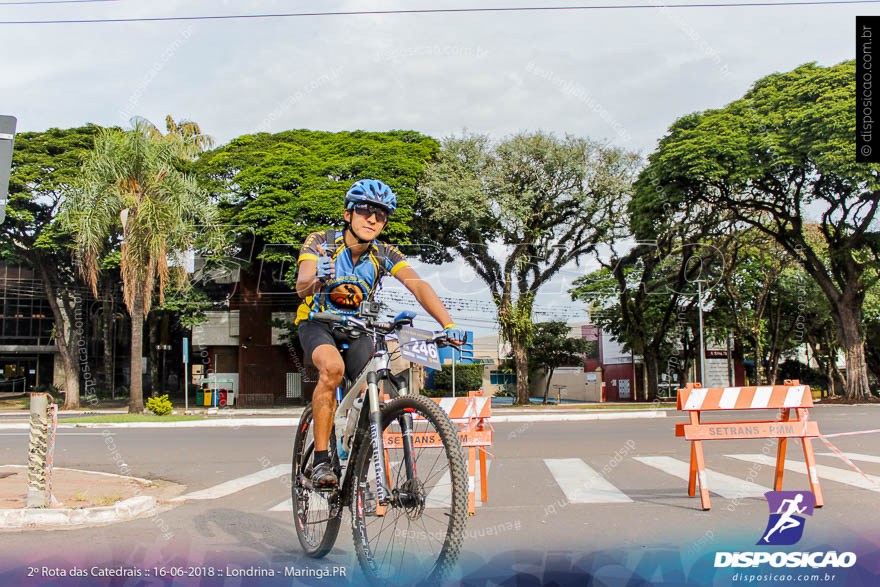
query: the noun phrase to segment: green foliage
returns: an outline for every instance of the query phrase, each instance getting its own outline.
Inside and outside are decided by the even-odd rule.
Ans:
[[[498,319],[502,338],[509,342],[516,342],[526,347],[530,344],[533,333],[532,311],[535,292],[530,292],[519,297],[513,302],[495,297],[495,304],[499,308]]]
[[[558,367],[573,365],[583,365],[584,354],[587,350],[587,343],[585,339],[569,336],[570,329],[565,322],[557,321],[551,321],[536,324],[533,337],[527,351],[530,359],[530,367],[549,373]]]
[[[556,137],[550,133],[519,133],[493,145],[485,134],[445,138],[437,161],[428,168],[424,187],[420,192],[424,213],[418,220],[424,231],[448,251],[457,253],[487,285],[497,308],[502,338],[510,343],[518,362],[518,401],[528,400],[526,347],[531,336],[534,294],[569,262],[577,262],[618,230],[618,221],[640,162],[638,155],[574,136]],[[497,253],[499,243],[505,247]]]
[[[147,123],[139,121],[134,129],[127,131],[115,129],[101,130],[96,138],[95,149],[86,157],[81,178],[64,203],[61,221],[75,236],[75,258],[81,265],[81,272],[95,290],[104,257],[112,251],[107,240],[121,237],[126,241],[118,261],[122,274],[125,301],[131,313],[136,293],[144,297],[144,312],[149,311],[154,280],[158,281],[159,300],[164,303],[164,294],[173,272],[178,288],[185,284],[185,274],[180,266],[169,268],[167,259],[180,257],[189,249],[223,238],[216,223],[216,212],[206,192],[200,188],[192,177],[179,171],[185,160],[196,155],[191,142],[175,134],[163,136]]]
[[[34,387],[31,393],[48,393],[52,402],[56,402],[63,397],[62,388],[53,384],[41,384]]]
[[[500,397],[516,397],[516,385],[512,384],[503,384],[498,387],[493,396]]]
[[[877,276],[864,273],[880,256],[880,236],[873,221],[880,199],[880,165],[855,162],[855,60],[828,67],[808,63],[789,72],[775,73],[757,81],[745,96],[723,108],[688,115],[673,123],[639,181],[652,186],[654,195],[649,206],[683,209],[693,206],[729,211],[737,222],[752,226],[776,240],[810,274],[830,303],[841,343],[853,368],[848,370],[847,395],[860,396],[867,393],[867,379],[861,367],[864,355],[861,315],[865,292],[876,283]],[[819,241],[811,242],[809,232],[818,227]],[[639,226],[647,232],[650,228],[650,218]],[[818,222],[810,221],[819,213]]]
[[[271,319],[267,325],[271,328],[276,328],[281,330],[279,337],[282,344],[299,344],[298,333],[298,326],[295,325],[292,319]]]
[[[29,260],[35,255],[67,254],[64,248],[68,241],[68,232],[56,223],[56,212],[64,197],[78,181],[83,160],[93,147],[95,138],[102,129],[94,124],[79,128],[61,129],[54,128],[43,132],[24,132],[16,135],[10,179],[7,217],[0,229],[3,257],[9,259],[10,255],[20,255]]]
[[[467,392],[481,389],[482,385],[482,377],[484,368],[482,364],[455,364],[455,384],[456,396],[466,396]],[[434,390],[430,392],[430,397],[446,397],[452,395],[452,364],[448,365],[443,365],[441,370],[435,371],[434,376]]]
[[[276,246],[256,249],[261,259],[272,262],[288,262],[293,274],[300,245],[311,232],[342,226],[344,193],[356,179],[377,178],[391,186],[398,198],[398,208],[381,237],[391,243],[424,242],[412,229],[414,215],[418,212],[415,190],[422,177],[425,164],[437,154],[438,146],[434,139],[412,131],[368,132],[360,131],[335,133],[304,130],[293,130],[274,134],[262,133],[240,136],[224,146],[204,154],[195,165],[195,171],[203,184],[219,199],[223,223],[245,227],[255,232],[239,231],[239,242],[250,244],[287,243],[291,246]]]
[[[148,398],[145,405],[146,408],[158,416],[163,416],[172,413],[172,404],[167,394],[161,396]]]
[[[167,291],[164,302],[157,305],[156,310],[172,312],[183,327],[192,328],[208,320],[206,311],[214,305],[203,290],[189,284],[185,284],[181,287],[177,287],[172,284]]]
[[[53,344],[70,357],[75,356],[82,330],[73,327],[76,307],[82,283],[70,258],[71,234],[59,220],[57,213],[64,200],[79,180],[82,162],[93,147],[95,138],[103,130],[94,124],[78,128],[66,129],[53,128],[43,132],[23,132],[16,136],[9,185],[9,197],[6,220],[0,227],[0,259],[11,264],[25,264],[34,270],[35,277],[41,280],[43,287],[57,303],[53,307]],[[79,389],[73,386],[76,376],[70,372],[66,380],[69,387],[65,399],[65,408],[78,407]]]
[[[217,211],[206,191],[200,187],[192,176],[182,171],[204,146],[210,143],[195,123],[185,122],[178,125],[168,116],[168,135],[162,135],[150,122],[139,119],[132,130],[104,129],[97,134],[94,150],[85,158],[81,177],[73,186],[64,203],[59,222],[72,233],[74,257],[80,273],[89,284],[96,296],[99,278],[107,266],[103,259],[114,251],[117,242],[124,241],[118,261],[123,288],[123,299],[131,317],[132,372],[137,372],[142,346],[142,322],[152,306],[152,294],[156,289],[160,305],[165,302],[165,293],[173,280],[177,289],[185,286],[188,277],[181,263],[169,266],[169,259],[181,259],[188,251],[201,247],[212,249],[222,248],[224,236],[217,223]],[[141,379],[135,376],[131,390],[130,410],[137,413],[143,409]]]

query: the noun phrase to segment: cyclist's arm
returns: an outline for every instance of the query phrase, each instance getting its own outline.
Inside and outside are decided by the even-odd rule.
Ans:
[[[324,255],[326,250],[320,241],[320,234],[312,233],[307,240],[305,245],[302,250],[298,259],[299,265],[296,286],[296,292],[303,299],[320,291],[323,284],[317,277],[317,263],[319,256]]]
[[[403,267],[394,273],[394,276],[406,286],[413,294],[421,306],[444,328],[454,322],[442,302],[429,284],[420,278],[415,270],[411,267]]]
[[[316,275],[317,262],[313,260],[304,260],[300,262],[296,285],[296,291],[299,296],[304,299],[320,290],[321,284]]]

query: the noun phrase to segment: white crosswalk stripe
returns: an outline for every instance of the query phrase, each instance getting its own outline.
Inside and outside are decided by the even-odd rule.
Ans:
[[[858,461],[876,463],[880,463],[880,457],[872,455],[868,455],[864,454],[844,452],[844,456],[854,461]],[[834,453],[824,453],[816,453],[817,456],[832,456],[838,458]]]
[[[291,465],[276,465],[251,474],[228,481],[212,487],[173,498],[169,501],[176,502],[180,502],[184,501],[214,499],[224,497],[266,481],[274,479],[290,473]]]
[[[710,491],[725,498],[736,499],[746,497],[762,497],[769,489],[740,478],[724,474],[707,468],[707,484]],[[645,457],[633,457],[635,460],[686,481],[689,479],[689,463],[668,456],[647,456]]]
[[[580,458],[541,459],[568,501],[573,504],[632,503],[632,499]],[[278,465],[207,489],[181,496],[176,500],[183,501],[223,497],[288,473],[289,465]],[[762,497],[770,488],[753,483],[741,477],[723,473],[713,469],[707,469],[707,483],[710,491],[724,498]],[[820,478],[880,493],[880,486],[875,485],[854,471],[835,466],[817,465],[816,472]],[[657,471],[687,481],[689,473],[688,461],[666,456],[638,456],[631,459]],[[448,471],[438,479],[429,481],[431,488],[427,497],[427,508],[448,507],[452,495]],[[775,456],[747,453],[724,455],[730,458],[749,463],[756,463],[771,469],[775,467]],[[851,460],[880,464],[880,456],[858,453],[843,453]],[[788,459],[785,466],[788,471],[807,475],[805,462]],[[267,510],[290,512],[292,507],[291,499],[288,498]],[[476,493],[476,505],[481,507],[479,471],[471,481]],[[836,456],[831,453],[815,453],[823,457]],[[869,475],[870,479],[880,482],[880,476]],[[491,469],[493,460],[488,460],[487,470]],[[312,506],[321,510],[322,504],[318,503]],[[371,466],[370,479],[374,476]]]
[[[816,465],[816,470],[818,477],[876,492],[880,492],[880,486],[872,484],[858,473],[854,471],[821,465]],[[765,454],[738,454],[725,456],[740,460],[775,467],[776,459]],[[806,475],[807,469],[804,462],[787,459],[785,463],[785,469]],[[880,477],[868,475],[868,477],[880,483]]]
[[[450,472],[446,471],[437,481],[429,493],[426,500],[426,507],[431,508],[449,508],[451,503],[451,493],[452,489]],[[473,482],[476,497],[475,502],[477,507],[483,505],[480,498],[481,492],[481,487],[479,471],[479,462],[477,462],[476,474]],[[486,466],[487,472],[487,477],[492,464],[492,460],[487,460]]]
[[[628,503],[632,500],[579,458],[566,458],[564,459],[544,459],[545,464],[570,503]]]
[[[436,480],[430,478],[429,482],[433,486],[426,499],[426,507],[431,508],[448,508],[451,502],[451,478],[449,472],[447,471]],[[268,511],[292,511],[292,498],[289,498],[284,501],[268,509]],[[474,482],[475,486],[476,498],[475,502],[477,507],[482,505],[480,498],[481,485],[479,477],[479,469],[477,469],[477,474]],[[488,460],[486,464],[487,475],[491,468],[492,461]],[[375,475],[371,464],[368,478],[372,479]],[[328,509],[325,500],[323,506],[319,504],[318,509]],[[400,462],[392,459],[391,463],[392,468]]]

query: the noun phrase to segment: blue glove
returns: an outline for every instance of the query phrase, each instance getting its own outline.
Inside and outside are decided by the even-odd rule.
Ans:
[[[454,323],[451,323],[445,327],[444,331],[450,340],[457,343],[462,343],[466,341],[466,334],[463,329],[457,327]]]
[[[334,269],[332,259],[328,256],[320,256],[317,261],[316,277],[321,281],[327,281],[332,275]]]

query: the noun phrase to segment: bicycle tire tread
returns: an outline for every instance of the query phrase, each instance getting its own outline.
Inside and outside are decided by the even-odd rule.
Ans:
[[[425,578],[421,583],[435,585],[446,577],[456,564],[462,548],[467,515],[468,486],[466,465],[459,441],[457,431],[446,413],[434,402],[424,396],[410,394],[396,398],[383,407],[383,431],[397,417],[404,407],[414,407],[430,418],[442,438],[447,441],[451,439],[455,446],[446,448],[451,480],[459,479],[457,485],[454,480],[452,484],[464,490],[453,491],[452,515],[446,541],[441,552],[442,559],[432,574]],[[361,534],[357,510],[357,496],[360,477],[370,467],[364,465],[364,459],[368,462],[372,451],[372,442],[362,443],[357,456],[356,476],[352,484],[351,512],[352,516],[352,535],[358,560],[369,581],[375,584],[385,584],[382,579],[366,571],[369,567],[363,547],[363,540],[367,538]]]
[[[338,536],[341,525],[343,507],[339,508],[338,514],[328,520],[327,528],[320,542],[316,547],[312,547],[304,536],[297,519],[297,502],[296,489],[298,476],[297,465],[297,456],[303,449],[303,423],[313,421],[312,405],[308,404],[296,427],[291,469],[291,502],[296,534],[302,548],[306,555],[312,558],[321,558],[331,551]]]

